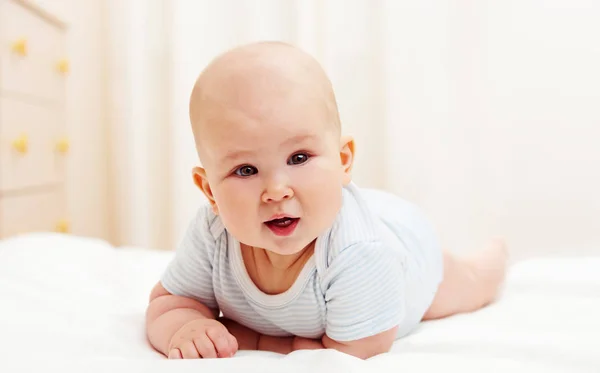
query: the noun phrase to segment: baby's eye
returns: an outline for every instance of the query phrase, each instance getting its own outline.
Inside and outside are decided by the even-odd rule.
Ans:
[[[239,168],[235,170],[235,174],[239,176],[246,177],[251,176],[257,173],[258,171],[255,167],[247,165],[240,167]]]
[[[292,165],[296,165],[304,163],[309,159],[309,156],[307,154],[303,153],[298,153],[291,156],[288,161],[288,164]]]

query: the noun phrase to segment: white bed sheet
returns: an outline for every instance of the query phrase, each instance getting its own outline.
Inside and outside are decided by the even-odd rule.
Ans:
[[[539,259],[519,263],[511,267],[502,298],[496,303],[477,312],[425,323],[413,334],[395,343],[392,352],[364,361],[330,350],[296,352],[286,356],[268,353],[241,351],[232,359],[169,361],[151,349],[144,336],[144,312],[150,290],[173,253],[130,248],[115,249],[104,241],[51,234],[33,234],[0,242],[0,372],[60,371],[137,372],[171,371],[182,372],[350,372],[358,371],[429,372],[439,371],[482,372],[600,372],[600,257]]]

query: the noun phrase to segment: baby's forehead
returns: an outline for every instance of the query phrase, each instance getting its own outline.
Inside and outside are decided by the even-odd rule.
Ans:
[[[211,115],[207,115],[201,126],[205,136],[227,143],[239,142],[249,144],[259,144],[264,141],[277,142],[289,142],[293,139],[298,140],[316,139],[335,127],[324,107],[301,99],[291,99],[267,97],[255,100],[249,99],[250,104],[218,105],[213,109]]]

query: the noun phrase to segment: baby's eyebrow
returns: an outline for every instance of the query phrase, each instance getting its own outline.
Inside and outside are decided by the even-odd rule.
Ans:
[[[230,162],[234,161],[238,159],[248,158],[254,154],[255,153],[254,151],[244,150],[239,150],[237,151],[231,151],[227,153],[226,153],[224,157],[222,157],[221,162]]]
[[[283,143],[282,142],[282,147],[283,147],[299,143],[303,143],[302,142],[316,139],[316,136],[313,134],[300,134],[302,135],[297,135],[292,137],[288,139]]]

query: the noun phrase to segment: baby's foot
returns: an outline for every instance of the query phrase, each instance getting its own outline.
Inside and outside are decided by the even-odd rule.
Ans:
[[[482,307],[490,303],[495,299],[502,284],[505,278],[508,259],[508,250],[504,239],[500,238],[496,238],[483,250],[472,254],[465,260],[470,264],[474,280],[477,284],[476,288],[479,290],[479,297]]]

